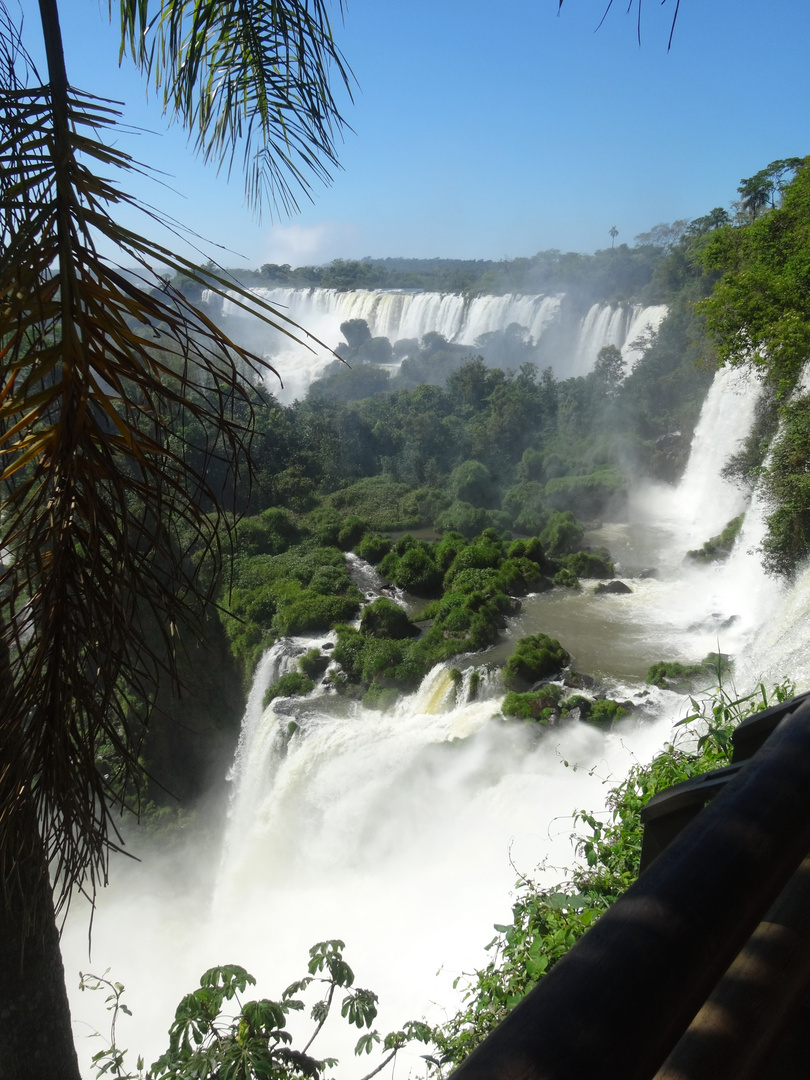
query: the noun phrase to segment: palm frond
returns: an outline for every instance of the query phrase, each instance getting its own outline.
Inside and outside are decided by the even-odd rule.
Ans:
[[[189,262],[115,222],[112,211],[135,202],[102,173],[109,169],[123,175],[136,164],[111,144],[118,113],[114,104],[72,89],[52,69],[58,62],[49,51],[50,84],[30,87],[16,74],[20,55],[0,30],[5,79],[0,98],[0,579],[0,658],[7,676],[0,695],[0,872],[5,877],[26,844],[38,843],[30,828],[32,808],[63,899],[75,883],[105,879],[110,848],[119,843],[111,815],[115,794],[94,762],[97,747],[111,743],[123,763],[123,781],[138,774],[139,725],[132,721],[136,710],[152,699],[158,677],[173,677],[177,636],[183,625],[195,630],[211,592],[233,521],[207,471],[210,463],[225,458],[234,470],[249,472],[254,393],[245,377],[273,370],[262,358],[239,346],[149,268],[159,261],[223,294],[234,295],[232,282],[215,274],[205,276]],[[271,325],[300,340],[301,329],[272,308],[237,292],[238,302],[257,311]],[[101,236],[116,246],[138,271],[126,271],[98,251]],[[201,562],[189,558],[189,543],[204,557]]]
[[[127,50],[163,91],[165,110],[189,129],[202,156],[230,170],[241,146],[248,202],[259,210],[264,199],[287,212],[298,209],[297,194],[310,195],[311,177],[328,184],[337,161],[336,141],[346,126],[329,84],[332,69],[351,97],[352,75],[333,37],[327,4],[322,0],[155,0],[121,0],[122,53]]]

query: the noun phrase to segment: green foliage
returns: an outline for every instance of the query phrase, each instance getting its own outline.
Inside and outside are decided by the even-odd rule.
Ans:
[[[686,558],[701,563],[706,563],[726,560],[730,554],[743,523],[745,515],[742,514],[729,521],[721,533],[705,542],[700,549],[687,551]]]
[[[581,585],[578,577],[566,568],[564,568],[555,573],[552,579],[554,585],[577,590],[581,589]]]
[[[660,661],[650,666],[646,676],[646,683],[662,688],[682,692],[689,691],[697,681],[705,681],[713,677],[719,680],[730,668],[729,657],[723,654],[710,653],[702,661],[690,664],[683,664],[677,661]]]
[[[417,631],[404,609],[385,597],[379,597],[363,610],[360,629],[365,635],[383,638],[401,639],[413,637]]]
[[[255,978],[239,965],[226,965],[209,969],[201,976],[199,988],[182,998],[170,1028],[168,1048],[143,1075],[143,1061],[139,1057],[136,1074],[125,1069],[126,1051],[116,1048],[116,1024],[119,1012],[132,1015],[122,999],[124,987],[103,977],[82,976],[82,989],[110,989],[106,1004],[112,1015],[109,1046],[93,1058],[97,1078],[107,1074],[122,1080],[314,1080],[339,1063],[334,1057],[314,1058],[309,1052],[332,1012],[337,991],[344,991],[340,1005],[340,1017],[361,1031],[367,1029],[356,1044],[355,1055],[371,1054],[378,1045],[386,1056],[363,1080],[368,1080],[393,1061],[401,1049],[412,1041],[429,1042],[432,1030],[420,1021],[408,1021],[401,1029],[382,1035],[371,1027],[377,1015],[377,994],[354,986],[355,974],[343,957],[344,943],[337,939],[317,943],[310,949],[306,975],[286,988],[278,1000],[241,1000],[248,987],[256,984]],[[293,1048],[293,1035],[287,1028],[289,1014],[304,1012],[315,991],[316,999],[308,1009],[315,1028],[302,1049]]]
[[[508,488],[504,494],[502,504],[504,511],[510,516],[512,525],[517,530],[527,533],[538,533],[546,526],[549,515],[549,509],[545,494],[545,484],[536,479],[523,481]],[[534,450],[537,457],[542,456]]]
[[[579,549],[585,532],[575,519],[572,511],[554,512],[540,535],[540,540],[547,553],[552,556],[559,556],[572,553]]]
[[[803,159],[793,181],[785,189],[782,205],[762,214],[749,225],[736,228],[729,226],[714,231],[703,255],[704,265],[724,272],[712,295],[699,305],[709,331],[714,336],[721,361],[737,364],[753,363],[760,367],[768,381],[778,389],[778,395],[783,401],[793,388],[810,351],[810,265],[806,256],[810,243],[810,173]]]
[[[810,395],[804,395],[780,407],[780,429],[772,446],[770,459],[763,472],[764,496],[769,512],[767,521],[768,531],[762,545],[763,563],[770,572],[787,576],[792,575],[810,552]]]
[[[266,708],[276,697],[304,696],[313,691],[315,685],[312,679],[302,672],[289,672],[280,677],[268,687],[263,699],[263,707]]]
[[[475,507],[491,508],[494,504],[495,490],[492,477],[488,469],[478,461],[468,460],[456,467],[450,475],[449,486],[451,494],[455,500],[470,504]]]
[[[495,925],[496,936],[486,948],[492,956],[484,967],[455,981],[462,989],[462,1002],[458,1012],[433,1030],[432,1037],[441,1065],[458,1065],[559,961],[596,920],[638,877],[642,840],[641,809],[659,791],[728,763],[730,729],[748,716],[792,695],[793,685],[782,682],[768,695],[762,685],[753,694],[738,698],[720,687],[702,699],[692,699],[693,712],[682,721],[683,727],[696,726],[700,737],[668,746],[647,765],[635,765],[624,780],[609,792],[605,813],[579,812],[574,820],[585,829],[574,836],[583,863],[571,872],[570,879],[553,888],[542,888],[525,876],[517,882],[511,923]]]
[[[395,547],[380,563],[380,572],[396,585],[415,595],[428,597],[436,595],[441,586],[442,575],[434,560],[432,546],[424,541],[414,541],[409,536],[410,544],[403,550],[402,540]]]
[[[342,513],[354,514],[368,523],[369,528],[381,532],[411,528],[430,523],[433,519],[436,499],[443,505],[448,501],[441,493],[432,493],[424,489],[415,488],[410,484],[398,481],[387,475],[370,475],[327,496],[326,503]]]
[[[606,466],[586,475],[568,475],[548,480],[545,487],[545,494],[548,505],[555,511],[567,511],[584,518],[594,518],[607,511],[614,504],[618,505],[626,499],[628,490],[627,478],[615,466]],[[549,547],[553,554],[564,552],[549,542]]]
[[[608,555],[585,551],[580,551],[562,558],[563,567],[572,577],[590,579],[612,579],[615,573],[613,563]]]
[[[508,690],[520,691],[528,689],[542,679],[547,679],[559,674],[570,661],[571,657],[558,641],[541,633],[521,638],[504,668],[504,683]]]
[[[355,616],[359,610],[361,595],[347,573],[344,554],[336,548],[319,546],[310,539],[279,555],[260,554],[241,558],[235,563],[235,586],[228,599],[228,610],[221,615],[234,653],[244,666],[245,678],[249,677],[262,651],[279,636],[329,630]]]
[[[342,514],[332,506],[324,505],[311,512],[307,518],[307,525],[322,546],[339,548],[344,551],[351,549],[360,539],[368,528],[368,523],[355,514]]]
[[[275,616],[273,622],[273,631],[278,636],[287,636],[329,630],[355,616],[361,607],[357,596],[321,595],[308,590],[297,599],[285,605]]]
[[[310,679],[315,679],[326,670],[330,662],[330,657],[321,652],[319,648],[311,648],[299,661],[299,666],[303,674]]]
[[[248,557],[260,554],[280,555],[300,539],[301,533],[294,521],[287,511],[279,508],[271,508],[254,517],[245,518],[237,525],[237,549],[240,554]]]
[[[615,345],[607,345],[599,350],[592,372],[597,382],[601,384],[607,394],[615,393],[616,389],[626,374],[626,364],[620,350]]]
[[[614,722],[628,715],[630,711],[626,706],[616,700],[604,698],[593,701],[588,709],[583,709],[583,720],[596,726],[608,728],[612,726]]]
[[[391,548],[391,541],[377,533],[366,532],[354,549],[354,553],[367,562],[373,565],[377,564],[387,555]]]
[[[435,523],[437,529],[454,531],[460,533],[466,537],[471,537],[481,532],[490,522],[490,517],[487,511],[462,500],[455,500],[452,504],[441,512],[437,517]]]
[[[549,684],[538,691],[522,693],[511,691],[507,693],[501,708],[504,715],[525,719],[534,720],[544,724],[549,722],[554,715],[559,716],[558,708],[563,692],[562,687],[553,684]]]

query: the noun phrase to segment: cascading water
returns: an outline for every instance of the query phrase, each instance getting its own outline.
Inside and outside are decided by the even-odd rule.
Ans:
[[[162,1049],[174,1006],[212,963],[242,963],[260,979],[258,994],[273,996],[302,973],[310,943],[341,936],[360,982],[381,994],[380,1031],[458,1002],[449,984],[458,973],[479,964],[494,921],[507,921],[515,867],[524,873],[545,862],[552,883],[572,861],[572,810],[600,806],[608,777],[621,777],[631,760],[649,758],[684,712],[684,700],[666,691],[639,692],[645,667],[660,657],[697,659],[716,648],[736,654],[738,690],[790,674],[806,687],[809,666],[799,647],[810,625],[810,570],[789,591],[761,575],[754,552],[763,517],[755,496],[731,559],[717,566],[682,566],[686,546],[704,541],[744,504],[736,493],[713,487],[753,412],[757,385],[752,380],[735,394],[726,373],[719,373],[695,435],[690,464],[680,488],[634,500],[631,523],[606,527],[600,536],[625,568],[657,567],[660,575],[631,579],[632,594],[607,598],[561,590],[528,599],[500,649],[469,660],[480,665],[508,654],[517,636],[540,629],[560,638],[581,670],[600,677],[614,697],[636,699],[640,710],[607,735],[575,722],[547,732],[498,719],[501,689],[496,667],[477,668],[478,697],[471,702],[472,666],[459,684],[442,665],[429,673],[419,690],[383,713],[369,710],[318,688],[309,697],[262,704],[265,688],[316,641],[280,641],[259,664],[233,772],[233,793],[224,842],[215,850],[189,845],[187,857],[114,868],[113,884],[101,901],[94,928],[94,965],[126,983],[135,1021],[121,1042],[143,1050],[148,1062]],[[70,980],[78,968],[87,969],[85,912],[75,912],[62,944]],[[374,574],[355,559],[351,569],[368,595],[379,590]],[[346,1042],[338,1045],[342,1077],[360,1075]],[[81,996],[73,996],[73,1015],[104,1022]],[[82,1046],[80,1024],[76,1028],[84,1061],[97,1045]],[[781,608],[778,619],[770,615],[777,597]]]
[[[467,299],[457,294],[390,290],[354,290],[273,288],[253,290],[256,295],[282,312],[324,344],[334,347],[341,340],[340,323],[352,319],[365,319],[373,336],[386,337],[393,343],[401,339],[417,339],[434,330],[452,343],[473,346],[482,334],[504,330],[513,323],[525,327],[536,345],[547,345],[549,363],[559,378],[585,374],[592,368],[600,348],[611,344],[621,349],[630,370],[641,352],[634,345],[645,333],[657,330],[667,310],[664,306],[594,304],[584,316],[570,317],[560,295],[488,295]],[[225,300],[220,315],[239,324],[241,334],[249,336],[253,348],[274,357],[285,374],[285,390],[278,394],[282,401],[302,396],[332,358],[319,347],[312,352],[291,346],[288,339],[253,322],[242,307]]]

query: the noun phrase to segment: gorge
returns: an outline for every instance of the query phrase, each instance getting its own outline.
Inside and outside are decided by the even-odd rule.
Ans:
[[[789,674],[801,689],[810,675],[800,641],[810,613],[810,579],[805,572],[789,587],[764,576],[756,553],[763,515],[755,494],[750,504],[719,472],[752,422],[761,386],[746,374],[725,370],[716,375],[695,431],[687,470],[678,486],[648,484],[632,488],[627,521],[603,524],[587,540],[607,545],[633,593],[614,597],[560,589],[526,598],[500,646],[459,660],[465,678],[457,685],[444,663],[431,671],[417,691],[381,713],[318,688],[309,696],[262,703],[266,687],[312,646],[329,649],[333,634],[279,640],[257,666],[231,779],[230,809],[214,809],[220,825],[162,858],[151,851],[145,865],[120,865],[95,917],[92,964],[125,983],[137,1035],[120,1037],[150,1058],[161,1050],[174,1005],[211,963],[241,962],[259,977],[261,991],[272,995],[298,975],[311,942],[340,935],[360,980],[380,993],[382,1025],[453,1009],[453,979],[479,962],[493,921],[505,919],[515,873],[540,874],[552,884],[571,863],[572,815],[577,808],[598,808],[608,779],[620,777],[634,759],[647,759],[669,736],[687,703],[684,696],[642,683],[645,668],[663,655],[687,661],[713,651],[733,654],[735,686],[742,692]],[[578,669],[593,675],[612,697],[634,702],[633,714],[606,733],[574,721],[538,734],[534,725],[499,718],[503,690],[498,668],[517,638],[540,629],[562,640]],[[744,510],[747,519],[728,561],[709,566],[683,564],[684,552]],[[68,970],[87,969],[85,913],[80,912],[62,942]],[[84,995],[73,996],[80,1054],[82,1024],[104,1027],[103,1012]],[[373,570],[354,562],[366,595],[383,585]],[[355,1075],[348,1041],[337,1045],[345,1076]],[[468,700],[471,672],[482,675],[476,700]],[[418,1050],[403,1067],[419,1070]],[[646,567],[656,567],[658,576],[637,576]]]

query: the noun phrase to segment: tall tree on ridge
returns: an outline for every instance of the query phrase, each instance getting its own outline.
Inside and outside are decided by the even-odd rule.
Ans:
[[[250,469],[252,399],[243,372],[263,373],[269,365],[235,343],[150,268],[158,262],[222,293],[235,285],[116,222],[116,211],[136,202],[106,176],[139,167],[113,144],[118,111],[111,103],[71,87],[65,69],[57,0],[38,0],[48,69],[40,79],[6,3],[0,0],[0,553],[0,1015],[0,1059],[3,1075],[18,1080],[79,1080],[54,915],[77,886],[93,894],[120,839],[110,813],[137,769],[137,738],[131,726],[130,706],[149,700],[159,677],[174,677],[173,655],[179,626],[200,633],[199,617],[213,580],[184,558],[181,529],[214,561],[221,560],[231,518],[177,434],[186,419],[203,431],[208,458],[225,456],[233,469]],[[229,166],[244,148],[248,198],[292,209],[312,177],[326,179],[343,122],[329,87],[332,72],[349,88],[351,76],[334,42],[324,0],[121,0],[122,46],[164,92],[167,111],[188,126],[203,157]],[[242,293],[236,300],[298,341],[304,333],[280,313]],[[114,785],[95,768],[100,741],[111,741],[122,763]],[[134,275],[98,252],[101,237],[139,270]],[[164,648],[150,646],[147,624],[160,626]]]

